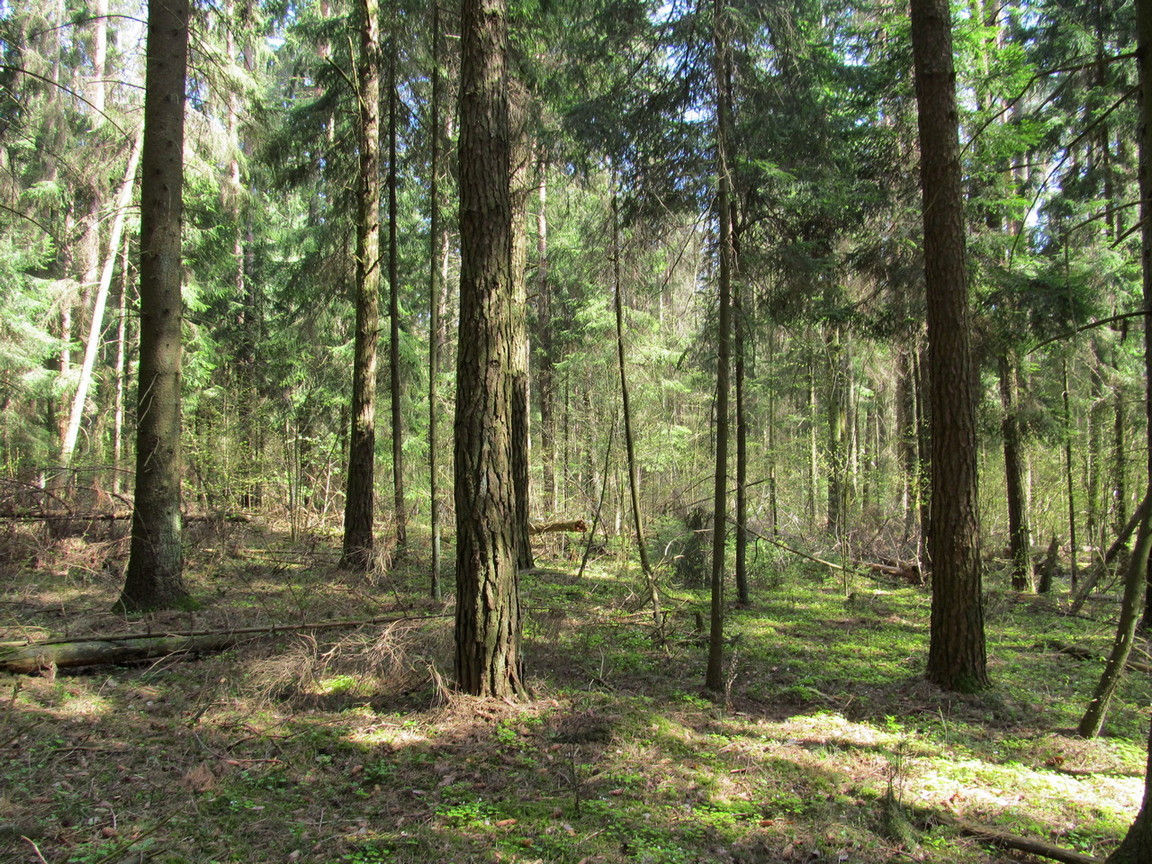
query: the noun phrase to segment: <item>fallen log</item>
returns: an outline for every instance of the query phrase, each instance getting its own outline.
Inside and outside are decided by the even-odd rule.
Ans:
[[[451,617],[447,614],[312,622],[300,624],[239,628],[217,631],[186,631],[163,634],[147,633],[93,635],[79,639],[46,640],[0,651],[0,670],[20,674],[29,674],[45,669],[121,664],[186,653],[207,653],[224,650],[254,637],[307,630],[325,630]]]
[[[0,669],[7,672],[28,674],[48,669],[101,665],[114,665],[176,654],[220,651],[242,640],[229,634],[198,637],[163,636],[125,641],[83,641],[30,646],[3,652],[0,656]]]
[[[925,814],[939,822],[956,828],[964,833],[992,843],[996,845],[1069,864],[1104,864],[1104,859],[1071,850],[1043,841],[1012,834],[999,829],[974,823],[940,812],[933,812]]]
[[[1042,642],[1042,646],[1074,658],[1087,661],[1105,659],[1098,656],[1087,649],[1080,646],[1071,645],[1056,641]],[[1146,674],[1152,673],[1152,665],[1129,659],[1125,664],[1125,668]]]
[[[541,523],[529,523],[529,534],[534,535],[544,533],[569,532],[584,532],[588,529],[584,519],[553,521]]]
[[[858,563],[874,572],[896,577],[911,584],[924,585],[924,579],[919,567],[916,563],[891,565],[877,562],[869,562],[863,561]]]

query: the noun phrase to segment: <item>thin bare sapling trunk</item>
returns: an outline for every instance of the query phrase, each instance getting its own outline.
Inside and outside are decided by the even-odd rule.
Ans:
[[[624,338],[624,322],[622,296],[621,261],[622,252],[619,234],[617,187],[613,182],[611,205],[611,225],[617,358],[620,381],[630,498],[637,548],[642,571],[648,591],[657,634],[661,635],[662,625],[658,590],[647,552],[640,502],[638,465],[636,459],[630,395],[627,377]]]

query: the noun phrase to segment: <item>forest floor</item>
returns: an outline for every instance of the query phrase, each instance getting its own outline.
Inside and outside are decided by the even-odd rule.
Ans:
[[[924,682],[929,598],[926,588],[839,575],[796,558],[757,553],[751,608],[730,611],[727,692],[713,699],[701,688],[707,649],[694,615],[707,609],[704,593],[667,583],[667,633],[657,641],[638,572],[619,557],[603,555],[578,579],[578,563],[540,548],[542,568],[524,576],[525,668],[532,696],[514,704],[452,695],[451,607],[428,599],[427,549],[417,537],[406,559],[369,582],[335,570],[336,535],[293,539],[268,527],[220,522],[191,529],[187,576],[201,611],[127,620],[107,612],[118,594],[127,541],[107,534],[49,538],[42,524],[0,525],[0,641],[95,633],[237,628],[341,618],[410,617],[389,625],[257,636],[223,653],[28,676],[0,676],[0,860],[36,864],[258,862],[565,862],[972,862],[1034,861],[961,833],[939,816],[955,816],[1102,857],[1120,840],[1140,804],[1150,694],[1148,676],[1128,675],[1100,739],[1082,740],[1073,731],[1103,665],[1059,652],[1054,643],[1075,644],[1102,658],[1112,638],[1116,604],[1092,602],[1083,618],[1060,614],[1059,599],[1017,595],[996,571],[986,577],[991,691],[969,696],[944,693]]]

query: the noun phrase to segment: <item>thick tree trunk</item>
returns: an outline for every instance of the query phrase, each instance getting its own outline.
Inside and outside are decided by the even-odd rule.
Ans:
[[[520,655],[521,619],[516,555],[520,543],[515,486],[512,474],[513,353],[515,346],[512,305],[509,104],[506,66],[507,32],[505,0],[462,0],[462,56],[459,158],[461,258],[460,316],[455,433],[455,496],[457,529],[455,667],[457,687],[470,694],[508,698],[523,692]]]
[[[978,524],[974,370],[971,355],[963,203],[949,3],[945,0],[911,0],[911,18],[921,157],[929,362],[929,397],[931,408],[931,534],[929,540],[933,588],[928,678],[945,689],[968,691],[988,686],[981,586]]]
[[[353,374],[352,415],[344,520],[342,568],[365,571],[370,568],[373,556],[376,383],[380,276],[379,204],[380,198],[379,155],[380,136],[379,119],[379,48],[377,0],[359,0],[360,30],[358,133],[360,147],[356,263],[356,325]]]
[[[189,9],[187,0],[149,0],[145,108],[142,154],[140,300],[140,345],[135,496],[130,554],[123,591],[116,605],[119,610],[132,611],[189,606],[192,602],[183,581],[181,482],[181,345],[182,307],[181,238],[185,75],[187,63]]]

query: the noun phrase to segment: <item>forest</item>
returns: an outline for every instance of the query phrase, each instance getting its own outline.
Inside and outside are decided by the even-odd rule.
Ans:
[[[1152,643],[1152,326],[1152,0],[909,0],[3,0],[0,24],[0,858],[31,864],[501,862],[1152,862]]]

